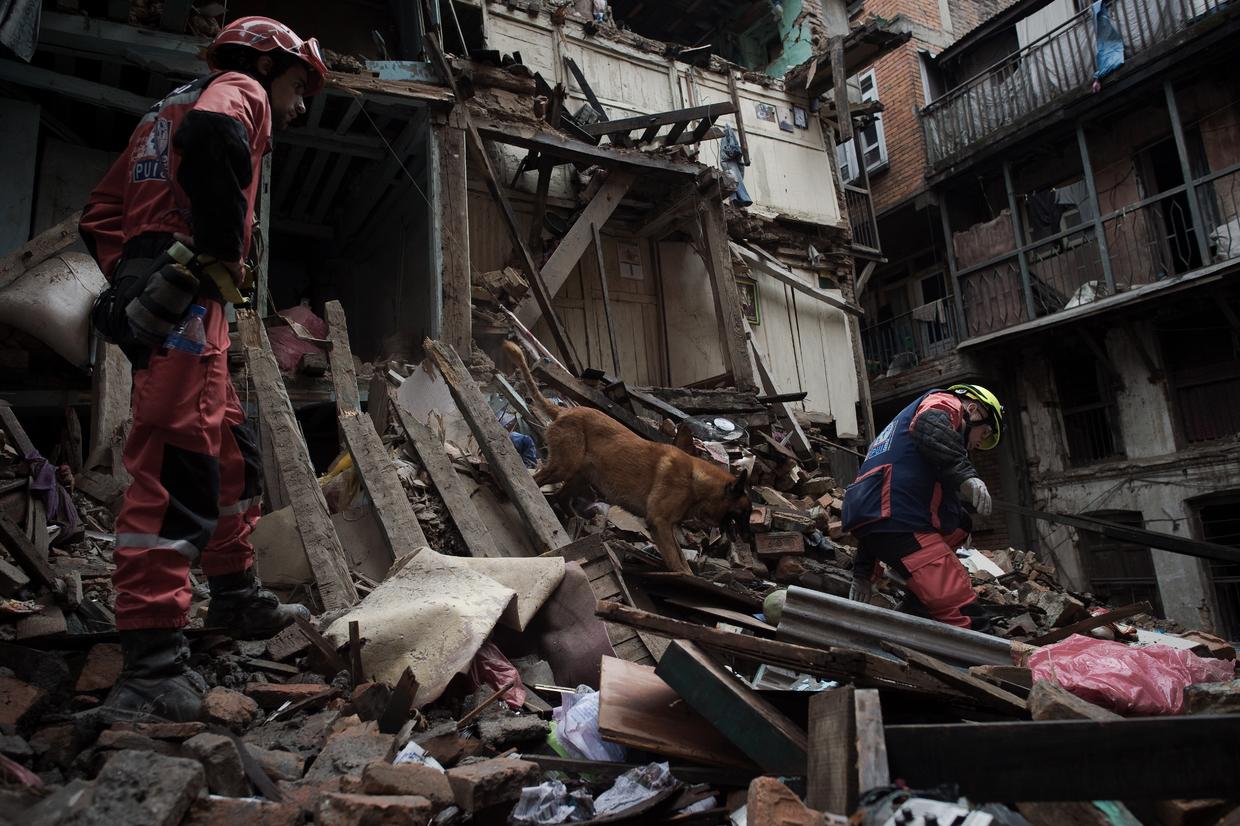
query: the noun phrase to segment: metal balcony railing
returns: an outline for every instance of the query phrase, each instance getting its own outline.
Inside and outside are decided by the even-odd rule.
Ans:
[[[871,379],[892,375],[952,351],[957,343],[955,309],[950,299],[941,299],[917,308],[909,312],[864,328],[861,335],[869,375]]]
[[[931,102],[920,113],[929,164],[936,167],[959,158],[977,144],[1010,127],[1030,120],[1052,106],[1063,106],[1066,96],[1087,93],[1092,85],[1096,59],[1095,22],[1088,7],[1053,30]],[[1108,5],[1111,18],[1124,41],[1126,62],[1139,61],[1141,54],[1194,25],[1201,18],[1227,5],[1234,0],[1114,0]]]
[[[881,251],[881,247],[871,194],[865,189],[845,183],[845,196],[852,234],[852,242],[854,246],[877,254]]]
[[[1067,310],[1111,294],[1098,241],[1098,226],[1104,239],[1116,293],[1240,257],[1240,163],[1195,179],[1193,185],[1204,230],[1206,257],[1204,261],[1188,202],[1189,190],[1184,184],[1102,216],[1097,223],[1085,223],[958,271],[956,275],[964,317],[963,339],[989,334],[1037,318]],[[1022,277],[1020,257],[1024,255],[1029,277],[1027,284]]]

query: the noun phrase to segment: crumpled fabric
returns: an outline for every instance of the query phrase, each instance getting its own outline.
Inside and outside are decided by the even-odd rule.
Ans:
[[[52,544],[59,544],[78,533],[79,517],[69,491],[56,480],[56,469],[37,451],[31,451],[24,458],[31,470],[30,490],[45,505],[48,521],[61,527],[61,531]]]
[[[527,697],[527,692],[518,670],[493,642],[488,641],[479,648],[469,669],[469,676],[476,687],[486,684],[493,687],[497,690],[506,685],[510,686],[501,698],[509,707],[515,710],[523,707]]]
[[[724,134],[720,148],[721,168],[731,176],[737,183],[737,188],[731,202],[739,207],[747,207],[753,204],[753,200],[749,195],[744,184],[744,174],[743,155],[738,136],[730,124],[724,124]]]
[[[1083,699],[1121,714],[1140,716],[1176,714],[1182,710],[1184,689],[1191,684],[1226,681],[1235,678],[1235,661],[1200,658],[1192,652],[1163,645],[1137,647],[1114,641],[1097,640],[1077,633],[1060,642],[1042,647],[1031,653],[1028,664],[1035,680],[1050,680]]]
[[[290,326],[277,326],[267,330],[272,349],[282,372],[295,372],[302,355],[322,352],[317,345],[299,339]],[[289,321],[297,322],[316,338],[326,339],[329,331],[327,322],[315,314],[309,307],[300,305],[279,311],[279,315]]]

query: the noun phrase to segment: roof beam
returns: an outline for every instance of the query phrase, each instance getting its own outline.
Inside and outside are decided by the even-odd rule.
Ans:
[[[538,151],[566,161],[600,165],[608,168],[626,167],[632,170],[669,175],[692,177],[697,175],[701,169],[700,165],[667,161],[638,152],[622,152],[609,148],[596,147],[584,142],[568,138],[551,131],[521,124],[486,121],[477,121],[477,128],[483,137],[505,144]]]

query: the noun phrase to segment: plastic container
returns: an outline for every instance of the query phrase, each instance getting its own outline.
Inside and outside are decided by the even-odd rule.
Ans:
[[[174,328],[165,341],[165,347],[170,350],[174,350],[200,356],[204,351],[206,342],[204,321],[206,310],[202,305],[191,305],[188,315]]]

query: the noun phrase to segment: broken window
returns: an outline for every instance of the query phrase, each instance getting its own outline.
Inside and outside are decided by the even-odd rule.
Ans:
[[[1225,296],[1216,303],[1199,305],[1191,315],[1179,316],[1159,324],[1159,338],[1174,403],[1174,413],[1183,442],[1193,444],[1240,435],[1240,329],[1231,322],[1237,315]]]
[[[1109,538],[1081,530],[1078,544],[1091,591],[1112,606],[1122,606],[1148,600],[1161,617],[1163,610],[1150,548]],[[1083,515],[1137,528],[1144,528],[1143,515],[1137,511],[1108,511],[1090,512]]]
[[[1087,350],[1074,349],[1060,353],[1052,363],[1070,465],[1078,466],[1123,456],[1113,382],[1108,372],[1095,355]]]
[[[885,167],[888,162],[888,156],[882,119],[882,113],[875,113],[868,124],[856,131],[856,139],[837,146],[837,157],[841,176],[846,183],[858,178],[861,172],[857,154],[858,144],[868,172],[873,173]],[[857,81],[860,88],[860,101],[865,102],[879,101],[879,97],[874,71],[870,70],[858,76]]]
[[[1201,530],[1201,540],[1240,549],[1240,490],[1216,494],[1196,500],[1195,505]],[[1229,639],[1240,637],[1240,564],[1210,560],[1209,566],[1218,605],[1219,615],[1215,623],[1215,631]]]

